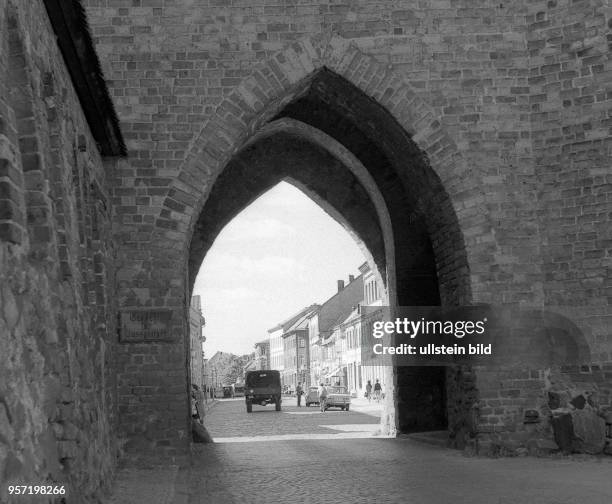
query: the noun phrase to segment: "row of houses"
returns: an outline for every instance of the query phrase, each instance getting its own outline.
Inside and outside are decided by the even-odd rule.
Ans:
[[[356,277],[350,275],[347,283],[338,279],[336,294],[323,303],[310,305],[268,330],[268,338],[255,344],[255,357],[250,364],[250,369],[279,369],[285,387],[294,391],[298,382],[305,386],[317,385],[321,383],[345,385],[353,395],[363,395],[368,379],[373,385],[378,378],[385,390],[385,374],[382,366],[369,363],[364,357],[365,343],[368,339],[368,331],[373,319],[382,317],[381,310],[363,309],[383,305],[384,292],[367,262],[359,267],[360,275]]]
[[[197,295],[191,297],[189,312],[190,358],[191,383],[195,385],[203,391],[205,384],[204,354],[203,345],[206,339],[203,333],[203,329],[205,325],[205,319],[202,313],[201,297]]]

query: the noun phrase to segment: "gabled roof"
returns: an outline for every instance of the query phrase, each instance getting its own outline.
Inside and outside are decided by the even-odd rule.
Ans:
[[[319,332],[321,336],[325,337],[326,333],[330,333],[334,326],[344,321],[357,305],[363,301],[363,275],[360,275],[333,296],[328,299],[321,307],[319,313]]]
[[[347,325],[351,323],[352,321],[357,320],[361,318],[361,310],[359,306],[358,304],[344,320],[340,321],[338,325]]]
[[[285,331],[295,323],[298,319],[302,318],[305,314],[310,314],[320,308],[320,305],[314,304],[303,309],[289,318],[270,329],[268,329],[268,333],[274,332],[282,329],[284,333]]]
[[[300,317],[290,326],[284,329],[283,333],[283,337],[287,336],[290,334],[300,330],[304,330],[308,329],[308,324],[311,317],[314,312],[318,311],[319,307],[317,304],[316,307],[312,308],[306,312]]]

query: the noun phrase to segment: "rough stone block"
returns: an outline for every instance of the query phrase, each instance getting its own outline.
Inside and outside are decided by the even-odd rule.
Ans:
[[[590,409],[574,410],[571,413],[574,435],[576,439],[575,447],[579,451],[584,453],[595,454],[601,453],[604,449],[605,443],[606,428],[604,419],[597,414],[594,410]]]

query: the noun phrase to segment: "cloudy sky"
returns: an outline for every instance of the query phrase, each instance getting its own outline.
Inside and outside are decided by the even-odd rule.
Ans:
[[[338,279],[348,280],[348,274],[359,274],[358,267],[365,259],[358,246],[343,227],[325,213],[322,209],[295,187],[283,182],[264,194],[229,223],[218,237],[205,259],[196,280],[194,295],[201,295],[206,325],[204,332],[207,339],[205,346],[206,357],[211,357],[217,350],[241,354],[252,352],[254,343],[267,338],[267,330],[311,303],[322,303],[336,292]]]

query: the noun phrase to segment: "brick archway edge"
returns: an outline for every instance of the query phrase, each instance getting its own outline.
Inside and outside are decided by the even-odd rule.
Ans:
[[[443,183],[455,177],[453,173],[459,167],[464,168],[462,157],[454,142],[445,131],[429,105],[416,95],[410,84],[389,65],[385,65],[363,52],[353,43],[340,37],[316,36],[293,43],[257,67],[233,92],[223,99],[194,140],[176,178],[174,179],[162,209],[163,214],[157,217],[157,227],[192,236],[193,229],[216,178],[234,154],[268,121],[286,105],[306,90],[317,71],[326,68],[340,75],[386,109],[404,129],[427,156],[431,167]],[[178,213],[172,199],[178,193],[185,210]],[[188,257],[190,239],[184,245],[184,258]]]

